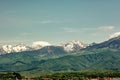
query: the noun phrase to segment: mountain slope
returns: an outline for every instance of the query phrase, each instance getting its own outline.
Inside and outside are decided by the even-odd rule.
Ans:
[[[91,46],[86,47],[84,50],[91,50],[96,49],[107,48],[120,50],[120,36],[116,37],[115,37],[108,40],[104,42],[97,44],[95,44]]]
[[[25,59],[24,61],[20,60],[15,60],[14,62],[4,63],[5,64],[1,63],[0,66],[0,70],[9,71],[30,71],[34,70],[39,71],[71,71],[88,70],[98,70],[96,69],[103,70],[120,70],[120,63],[119,65],[120,59],[120,55],[119,51],[115,50],[105,49],[98,49],[100,50],[91,51],[87,51],[79,54],[73,55],[69,55],[57,58],[44,60],[39,60],[30,56],[27,58],[26,59],[30,61],[28,63]],[[30,59],[31,58],[33,59]]]
[[[65,55],[67,55],[67,51],[66,53],[63,48],[58,46],[54,47],[56,46],[45,46],[47,47],[43,47],[43,48],[38,50],[28,51],[21,52],[8,54],[2,55],[0,57],[0,70],[3,71],[18,71],[32,69],[38,65],[39,63],[34,62],[36,61],[38,62],[42,60],[46,60],[48,59],[61,57]],[[33,64],[34,63],[36,64]]]
[[[76,71],[80,70],[95,69],[112,70],[120,70],[120,63],[119,65],[120,59],[120,55],[119,51],[107,50],[100,50],[96,52],[89,52],[81,54],[78,56],[67,56],[52,60],[47,61],[41,64],[40,63],[40,68],[44,70],[45,69],[56,71],[64,71],[68,70],[66,71],[71,70]],[[43,66],[45,67],[42,67]]]
[[[0,57],[0,64],[13,63],[16,61],[21,61],[26,63],[30,63],[32,61],[36,61],[37,60],[38,61],[44,59],[54,58],[59,57],[65,55],[67,55],[67,51],[66,53],[62,47],[59,47],[55,46],[57,47],[51,46],[47,47],[49,46],[46,47],[43,47],[42,49],[30,51],[27,51],[14,53],[2,55]]]

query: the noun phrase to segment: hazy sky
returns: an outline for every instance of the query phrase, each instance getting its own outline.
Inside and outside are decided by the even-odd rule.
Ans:
[[[88,43],[96,42],[100,42],[108,39],[110,34],[120,31],[120,0],[0,0],[0,44],[7,44],[20,43],[22,42],[27,43],[31,43],[34,41],[47,41],[54,44],[74,40],[79,40]]]

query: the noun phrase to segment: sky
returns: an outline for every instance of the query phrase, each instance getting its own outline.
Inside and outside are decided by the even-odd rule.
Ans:
[[[0,0],[0,44],[11,44],[22,43],[26,43],[30,44],[35,41],[46,41],[55,44],[66,42],[74,40],[79,40],[86,43],[99,42],[105,41],[105,40],[109,39],[110,35],[116,32],[120,32],[120,0]]]

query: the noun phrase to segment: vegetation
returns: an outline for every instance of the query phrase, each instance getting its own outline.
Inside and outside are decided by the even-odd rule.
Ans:
[[[103,71],[99,72],[93,71],[80,71],[78,72],[61,72],[50,74],[48,76],[48,74],[40,76],[41,77],[31,77],[32,79],[37,80],[41,80],[45,79],[52,80],[68,80],[68,79],[72,80],[70,79],[75,80],[89,80],[95,78],[120,78],[120,71]],[[0,73],[0,80],[16,80],[17,79],[16,75],[13,74],[15,73],[9,73],[5,72],[7,73]],[[27,77],[22,76],[21,79],[25,79],[26,78],[27,80]]]
[[[1,74],[0,72],[0,80],[8,80],[6,79],[12,80],[16,80],[16,77],[11,73]]]
[[[19,73],[15,73],[14,71],[14,73],[8,72],[1,72],[0,75],[0,80],[13,80],[25,78],[25,77],[20,75]]]
[[[120,77],[120,71],[107,71],[103,72],[65,72],[55,73],[50,75],[46,75],[39,77],[36,78],[38,79],[42,79],[47,78],[51,80],[51,79],[54,80],[66,80],[70,79],[75,80],[86,80],[94,78],[104,78],[108,77],[112,78],[116,78]]]

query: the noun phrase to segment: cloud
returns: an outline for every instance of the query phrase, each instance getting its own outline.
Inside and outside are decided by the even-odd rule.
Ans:
[[[104,30],[102,31],[107,30],[112,30],[116,27],[112,26],[101,26],[97,28],[100,30]]]
[[[51,44],[45,41],[35,41],[37,42],[33,42],[32,47],[35,49],[40,49],[41,47],[50,46]]]
[[[111,33],[110,38],[112,38],[120,36],[120,32],[117,32],[112,34]]]

